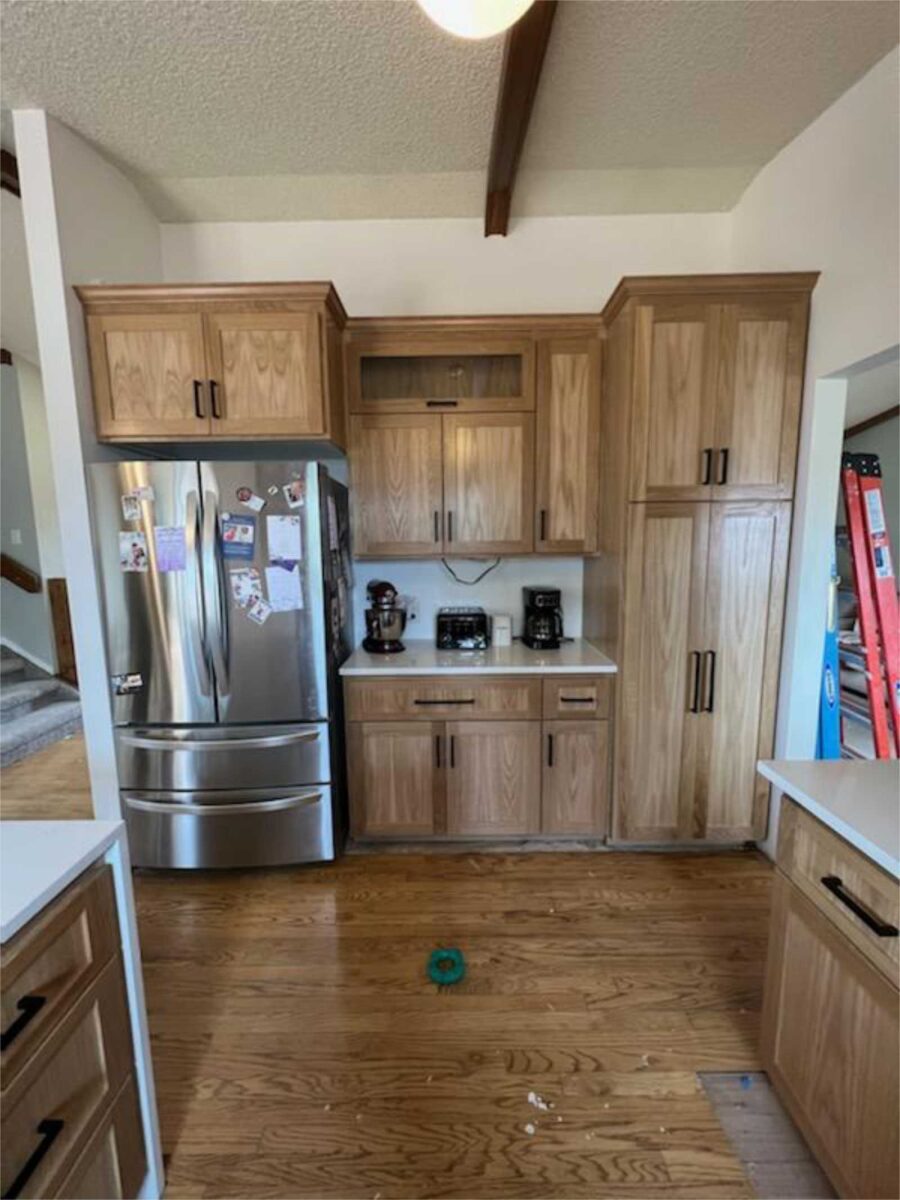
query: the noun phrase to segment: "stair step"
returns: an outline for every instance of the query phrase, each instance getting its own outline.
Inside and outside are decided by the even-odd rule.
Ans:
[[[6,766],[78,731],[81,726],[81,706],[79,700],[68,700],[56,703],[52,703],[17,716],[14,720],[5,720],[0,727],[0,766]]]
[[[60,680],[52,679],[28,679],[10,683],[4,681],[0,687],[0,716],[4,720],[11,720],[22,711],[29,711],[42,706],[59,696],[62,690]]]
[[[0,657],[0,678],[6,678],[24,673],[26,665],[25,661],[17,655],[9,653]]]

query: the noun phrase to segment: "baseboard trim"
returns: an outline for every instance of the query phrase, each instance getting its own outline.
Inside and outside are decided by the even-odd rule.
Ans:
[[[56,668],[48,662],[28,651],[7,637],[2,637],[0,640],[0,645],[22,658],[32,665],[43,671],[47,674],[54,677],[56,676]]]

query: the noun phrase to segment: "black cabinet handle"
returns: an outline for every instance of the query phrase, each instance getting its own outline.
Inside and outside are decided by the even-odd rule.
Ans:
[[[693,674],[692,695],[691,702],[689,706],[689,712],[694,713],[699,713],[700,709],[700,697],[701,667],[702,657],[699,651],[693,651],[689,653],[693,663]]]
[[[435,510],[433,515],[434,533],[434,542],[439,543],[441,539],[440,532],[440,515],[438,510]]]
[[[712,481],[712,468],[713,448],[709,447],[702,451],[703,464],[702,477],[701,481],[703,485],[710,485]]]
[[[453,515],[452,510],[448,510],[447,515],[447,540],[449,544],[453,539]]]
[[[821,883],[829,891],[870,929],[879,937],[897,937],[900,933],[897,927],[882,920],[864,904],[845,890],[841,878],[834,875],[829,875],[821,878]]]
[[[222,413],[218,401],[218,383],[214,380],[210,380],[209,384],[212,412],[213,419],[222,419]]]
[[[435,764],[437,769],[441,769],[441,739],[440,735],[434,735],[435,751]]]
[[[548,733],[547,738],[548,754],[547,761],[548,767],[552,768],[554,765],[554,736],[552,733]]]
[[[193,388],[195,415],[198,419],[202,419],[206,417],[206,413],[205,406],[203,402],[203,381],[194,379],[193,384]]]
[[[21,1194],[28,1182],[55,1141],[64,1128],[64,1121],[60,1119],[44,1119],[36,1126],[36,1132],[41,1136],[41,1140],[7,1190],[3,1193],[3,1200],[16,1200]]]
[[[0,1051],[6,1050],[24,1030],[46,1003],[46,997],[38,995],[26,995],[19,1000],[16,1006],[20,1014],[10,1025],[7,1029],[0,1032]]]
[[[455,736],[451,734],[449,738],[449,747],[450,767],[455,769]]]
[[[458,400],[446,399],[444,400],[426,400],[426,407],[454,407],[458,405]]]
[[[460,705],[472,705],[476,703],[474,698],[466,699],[415,699],[413,703],[417,706],[437,706]]]
[[[726,484],[728,475],[729,453],[729,448],[726,447],[719,450],[719,467],[717,481],[718,486]]]
[[[560,703],[592,704],[596,701],[594,697],[578,697],[564,696],[560,695],[558,698]]]
[[[540,541],[546,541],[547,516],[547,509],[540,509]]]
[[[713,712],[714,706],[715,681],[716,673],[716,651],[709,650],[705,652],[703,656],[708,665],[708,670],[705,672],[706,676],[706,689],[705,687],[706,698],[703,711],[709,713]]]

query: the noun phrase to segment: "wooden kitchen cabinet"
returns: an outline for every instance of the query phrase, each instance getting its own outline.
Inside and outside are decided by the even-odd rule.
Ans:
[[[97,435],[100,441],[148,441],[279,439],[329,440],[344,449],[346,440],[343,381],[342,332],[347,317],[331,284],[301,284],[94,286],[76,288],[85,313],[91,367]]]
[[[447,833],[459,837],[497,837],[536,834],[540,829],[541,788],[540,751],[541,743],[540,726],[535,722],[495,722],[458,721],[447,723]]]
[[[350,421],[351,510],[355,554],[381,557],[434,555],[443,549],[443,490],[442,419],[438,414],[351,416]]]
[[[443,417],[444,461],[444,548],[447,553],[496,555],[526,553],[533,549],[532,518],[533,507],[534,419],[530,413],[448,415]]]
[[[543,722],[544,751],[542,793],[541,831],[549,836],[596,837],[605,835],[607,821],[608,785],[609,723],[601,720],[557,720]]]
[[[613,831],[615,840],[651,843],[674,840],[740,841],[765,835],[766,791],[754,773],[756,761],[770,754],[780,651],[790,515],[788,503],[736,503],[717,504],[631,504],[628,513],[618,773]]]
[[[596,551],[599,440],[600,344],[596,337],[542,339],[538,348],[537,431],[535,519],[535,550],[580,554]]]
[[[863,957],[822,909],[780,871],[775,876],[761,1042],[762,1059],[771,1081],[841,1196],[876,1199],[897,1197],[900,1172],[898,1157],[898,1074],[900,1010],[897,988]]]
[[[426,837],[443,832],[445,827],[443,804],[444,775],[442,757],[444,730],[442,722],[366,722],[349,726],[349,753],[352,804],[351,823],[354,836],[373,839],[384,838]]]

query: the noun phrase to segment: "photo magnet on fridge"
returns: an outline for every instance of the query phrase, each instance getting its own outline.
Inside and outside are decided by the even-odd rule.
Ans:
[[[221,540],[223,557],[227,559],[253,560],[254,555],[254,547],[256,531],[256,518],[252,516],[223,513],[221,519]]]
[[[120,569],[125,572],[148,572],[148,559],[146,537],[142,531],[119,531],[119,555]]]
[[[244,486],[236,489],[236,497],[241,504],[257,513],[263,509],[266,504],[266,500],[254,493],[251,488]]]
[[[121,501],[123,516],[126,521],[137,521],[141,519],[141,507],[139,498],[133,493],[128,493],[121,496]]]
[[[149,485],[142,485],[135,488],[133,492],[134,496],[140,501],[154,502],[155,498],[155,492],[153,487]]]
[[[305,503],[305,493],[306,489],[305,480],[301,479],[295,479],[283,486],[282,491],[286,502],[290,509],[297,509],[303,507]]]

